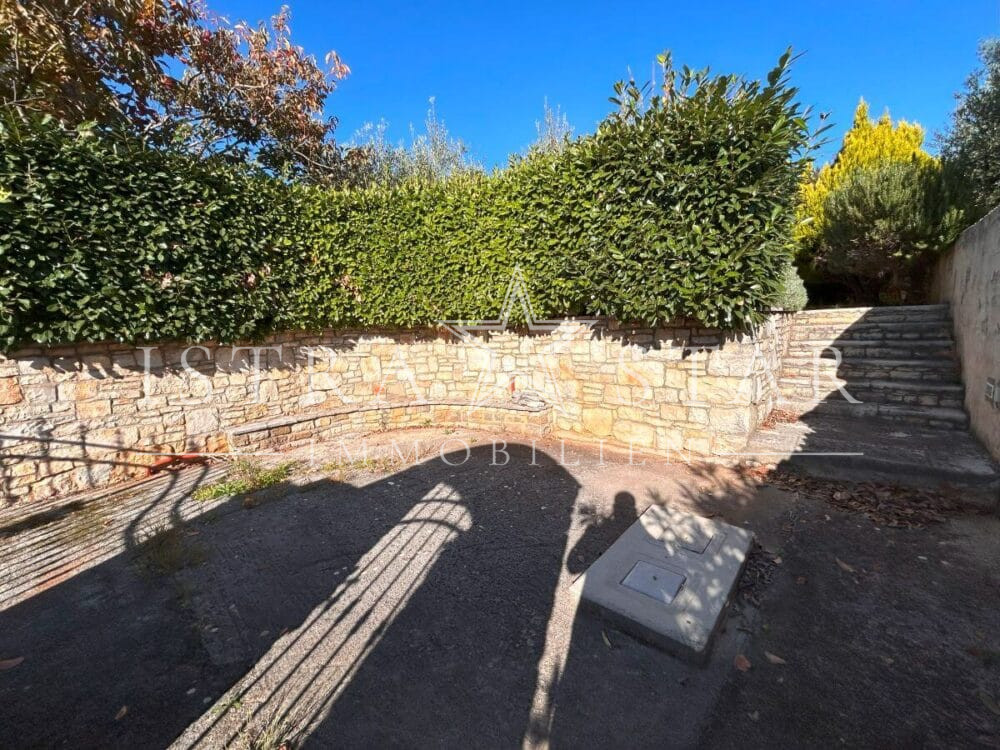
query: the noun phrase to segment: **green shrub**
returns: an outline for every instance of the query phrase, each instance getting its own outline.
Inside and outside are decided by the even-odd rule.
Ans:
[[[465,175],[443,183],[406,185],[393,189],[315,193],[309,203],[312,259],[300,297],[302,317],[313,323],[415,324],[446,318],[496,318],[512,267],[518,263],[526,275],[536,315],[601,314],[653,323],[687,315],[708,324],[734,328],[759,319],[787,261],[800,168],[797,159],[809,140],[805,119],[786,80],[787,54],[765,84],[705,72],[676,74],[666,66],[664,93],[645,104],[635,85],[618,85],[621,110],[605,120],[595,134],[571,141],[555,153],[535,152],[492,175]]]
[[[808,295],[803,281],[796,268],[792,263],[788,263],[783,272],[778,290],[772,303],[773,309],[794,312],[804,309],[808,302]]]
[[[241,339],[284,328],[360,325],[413,326],[449,319],[496,318],[514,266],[523,268],[537,316],[602,314],[651,323],[689,316],[709,325],[735,328],[760,320],[774,295],[788,259],[801,154],[809,139],[805,116],[787,82],[788,53],[765,83],[686,70],[678,75],[665,63],[662,94],[649,99],[632,83],[616,86],[619,109],[593,133],[554,152],[535,152],[490,175],[470,172],[444,180],[338,191],[287,184],[226,165],[167,154],[103,132],[66,132],[53,122],[3,121],[0,135],[0,344],[162,339]]]
[[[840,186],[831,192],[825,201],[826,224],[821,240],[818,262],[821,268],[851,284],[859,298],[874,302],[918,301],[922,297],[925,271],[935,254],[953,242],[962,224],[962,213],[955,207],[939,163],[913,160],[908,162],[894,162],[856,171]]]

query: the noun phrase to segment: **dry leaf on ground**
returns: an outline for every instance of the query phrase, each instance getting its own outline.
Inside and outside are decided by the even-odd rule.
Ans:
[[[0,660],[0,671],[7,670],[11,669],[18,666],[24,661],[24,656],[4,660]]]
[[[748,658],[742,654],[738,654],[734,660],[734,665],[739,671],[744,672],[748,671],[752,665]]]
[[[838,558],[835,558],[837,564],[840,568],[846,572],[851,573],[856,572],[854,567],[844,562]]]
[[[783,665],[787,664],[786,660],[777,655],[765,650],[764,653],[765,656],[770,663],[776,665]]]

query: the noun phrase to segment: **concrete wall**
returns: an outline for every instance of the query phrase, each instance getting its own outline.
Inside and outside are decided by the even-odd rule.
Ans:
[[[788,320],[779,314],[768,321],[753,335],[733,335],[687,323],[657,329],[623,327],[609,320],[590,324],[566,320],[557,330],[540,334],[506,331],[460,341],[447,331],[327,331],[320,334],[297,333],[275,336],[252,349],[209,342],[193,349],[180,345],[136,346],[109,344],[27,349],[0,357],[0,495],[6,501],[36,498],[111,483],[144,472],[156,452],[223,451],[234,447],[230,432],[249,423],[309,412],[324,413],[344,407],[435,402],[510,403],[512,391],[536,390],[550,406],[551,434],[592,441],[601,440],[651,453],[685,452],[696,455],[732,458],[774,406]],[[386,415],[409,414],[397,408],[384,410]]]
[[[941,259],[935,271],[932,290],[934,301],[950,303],[965,388],[965,407],[969,415],[972,429],[996,460],[1000,460],[1000,410],[986,399],[987,378],[993,378],[1000,385],[1000,206],[963,233],[952,250]],[[995,399],[1000,405],[1000,395]]]

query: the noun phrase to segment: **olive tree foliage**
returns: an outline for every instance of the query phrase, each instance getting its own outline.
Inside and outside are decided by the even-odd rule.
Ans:
[[[365,123],[354,135],[347,152],[352,164],[351,180],[354,185],[362,187],[378,186],[394,186],[409,182],[430,184],[458,175],[482,171],[482,167],[471,157],[468,145],[460,139],[452,137],[443,121],[437,115],[434,97],[430,98],[423,132],[419,132],[410,124],[410,143],[393,143],[389,137],[389,123],[384,120],[374,123]]]
[[[543,104],[543,119],[536,122],[536,139],[528,151],[546,153],[556,153],[562,150],[573,137],[574,131],[561,107],[557,104],[553,109],[546,98]]]
[[[231,23],[210,13],[200,0],[7,0],[0,5],[0,106],[23,116],[52,116],[70,129],[89,122],[133,136],[152,146],[179,150],[201,157],[216,155],[230,161],[254,163],[275,174],[317,182],[337,182],[346,166],[333,137],[336,120],[323,115],[326,98],[350,71],[333,51],[322,65],[291,41],[288,8],[283,8],[265,24]]]
[[[982,67],[970,75],[965,84],[965,90],[957,95],[958,104],[948,130],[939,138],[942,156],[947,166],[954,170],[966,187],[973,215],[983,214],[1000,204],[1000,39],[990,39],[981,44],[979,52]]]

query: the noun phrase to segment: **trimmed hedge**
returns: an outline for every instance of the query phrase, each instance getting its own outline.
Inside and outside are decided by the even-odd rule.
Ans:
[[[7,347],[30,341],[46,343],[109,339],[237,339],[257,336],[273,329],[346,325],[420,325],[444,319],[497,317],[514,265],[523,268],[537,316],[602,314],[653,323],[684,316],[715,326],[740,327],[760,319],[775,296],[789,255],[801,153],[809,141],[805,118],[787,81],[787,53],[766,83],[665,70],[668,95],[645,103],[634,85],[618,85],[620,108],[593,133],[552,154],[535,153],[489,175],[470,174],[435,183],[341,191],[288,185],[227,166],[152,150],[105,134],[63,132],[54,122],[4,123],[0,137],[0,339]]]
[[[28,124],[8,118],[0,132],[0,341],[7,347],[30,342],[49,344],[102,340],[241,339],[293,321],[281,316],[291,306],[294,291],[291,287],[293,222],[285,210],[289,188],[274,180],[250,176],[227,167],[150,149],[124,139],[101,137],[87,130],[66,134],[52,120]]]

